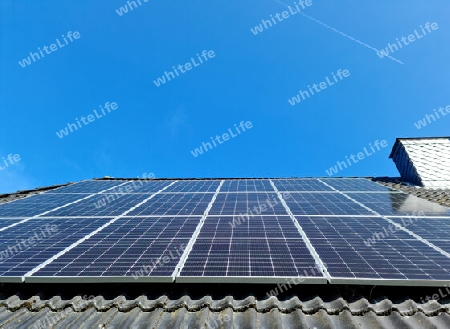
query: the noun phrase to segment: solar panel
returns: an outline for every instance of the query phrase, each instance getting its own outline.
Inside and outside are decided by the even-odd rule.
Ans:
[[[367,179],[359,178],[352,178],[348,179],[344,178],[329,178],[331,179],[324,178],[319,179],[325,183],[338,190],[343,192],[348,191],[360,191],[369,192],[373,191],[384,192],[398,192],[395,190],[381,185],[371,181]]]
[[[65,253],[32,275],[28,281],[38,282],[57,280],[66,282],[79,279],[86,281],[98,282],[104,279],[110,282],[114,280],[136,282],[136,280],[158,282],[173,282],[172,274],[187,244],[200,221],[200,217],[122,217],[106,228]]]
[[[59,188],[47,191],[46,193],[52,193],[50,194],[59,193],[74,193],[91,194],[96,193],[101,191],[124,183],[126,181],[98,181],[95,180],[91,181],[85,181],[73,184],[68,186],[64,186]]]
[[[55,217],[63,216],[67,216],[71,217],[76,216],[116,216],[121,214],[140,202],[148,198],[152,194],[97,194],[90,198],[69,206],[49,212],[46,216],[51,216]]]
[[[0,217],[19,217],[34,216],[53,209],[60,206],[70,203],[85,197],[85,195],[73,194],[52,194],[45,193],[41,194],[33,195],[26,198],[13,201],[8,203],[0,204]]]
[[[131,194],[136,193],[153,193],[159,191],[174,181],[154,181],[137,180],[135,181],[131,181],[124,185],[119,186],[107,191],[102,193],[116,193],[120,194],[125,193]]]
[[[331,283],[385,284],[408,285],[442,285],[450,282],[450,271],[448,258],[410,235],[400,230],[395,233],[389,234],[389,224],[384,218],[369,217],[365,218],[357,217],[320,217],[296,216],[297,219],[319,256],[323,261],[331,277]]]
[[[15,282],[29,271],[70,245],[74,242],[90,233],[108,221],[108,219],[96,218],[57,218],[53,219],[34,219],[10,228],[7,230],[0,232],[0,240],[2,243],[0,246],[0,281],[10,281]]]
[[[266,179],[239,179],[235,180],[226,180],[221,188],[220,193],[225,192],[274,192],[274,190],[270,183],[270,181]]]
[[[311,192],[324,191],[335,191],[324,184],[317,179],[274,179],[273,182],[279,191],[289,191],[296,192],[307,191]]]
[[[287,214],[276,193],[266,193],[262,192],[260,193],[219,193],[216,198],[211,210],[209,211],[209,215],[236,215],[236,216],[248,214],[249,215],[256,215],[260,214],[269,215],[287,215]]]
[[[186,181],[179,181],[175,184],[168,188],[164,193],[178,192],[189,193],[187,192],[194,193],[198,193],[215,192],[220,183],[220,180],[188,180]]]
[[[208,193],[161,193],[153,198],[151,201],[146,203],[130,212],[130,215],[138,216],[139,215],[145,216],[152,215],[164,215],[169,216],[178,215],[182,216],[197,215],[202,215],[206,209],[214,194]]]
[[[404,193],[392,193],[345,193],[350,197],[361,203],[382,215],[391,216],[404,216],[417,215],[420,211],[423,216],[450,216],[450,209],[412,195]]]
[[[302,193],[296,193],[292,192],[284,196],[286,203],[294,215],[373,215],[373,213],[338,193],[310,193],[306,192]]]
[[[31,282],[133,282],[137,281],[160,282],[208,282],[288,283],[293,279],[305,283],[364,284],[389,285],[442,285],[450,283],[450,240],[445,236],[450,228],[450,209],[401,192],[393,191],[365,179],[303,179],[272,179],[188,180],[132,180],[86,181],[0,205],[0,281],[19,282],[23,280]],[[20,244],[34,235],[33,230],[57,224],[57,232],[28,246]],[[405,216],[421,216],[416,222],[407,224]],[[395,223],[404,226],[400,230]]]
[[[288,278],[301,278],[306,282],[325,283],[326,279],[321,272],[315,265],[315,261],[309,252],[306,245],[289,216],[256,216],[239,223],[233,222],[233,217],[227,216],[207,218],[179,275],[176,282],[284,282]]]

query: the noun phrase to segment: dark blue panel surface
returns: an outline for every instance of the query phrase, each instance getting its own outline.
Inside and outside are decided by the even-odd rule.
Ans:
[[[151,196],[151,194],[123,194],[118,193],[114,194],[97,194],[88,199],[82,201],[60,209],[50,212],[45,216],[116,216],[120,215],[134,206],[143,201]]]
[[[277,214],[280,215],[287,215],[287,214],[276,193],[219,193],[208,215],[243,215],[247,214],[252,215],[252,214],[273,215]]]
[[[97,193],[110,188],[124,183],[125,181],[121,180],[113,181],[99,181],[93,180],[91,181],[86,181],[72,184],[68,186],[64,186],[53,190],[49,190],[49,191],[45,193],[52,193],[50,194],[59,193],[79,193],[90,194]]]
[[[401,230],[393,230],[389,222],[381,218],[319,217],[295,216],[320,257],[324,262],[332,278],[377,279],[424,280],[450,280],[450,259]]]
[[[163,180],[159,181],[160,180],[151,180],[147,181],[143,180],[134,180],[136,181],[131,181],[124,185],[115,188],[105,193],[147,193],[151,194],[159,191],[170,184],[174,181]]]
[[[294,215],[374,215],[372,213],[361,206],[338,193],[299,193],[291,192],[288,197],[284,197],[289,208]]]
[[[178,181],[163,192],[168,193],[173,192],[196,193],[202,193],[209,192],[214,193],[220,184],[220,180],[190,180],[192,181],[186,180],[188,181]]]
[[[233,217],[208,217],[205,222],[181,272],[181,276],[211,276],[215,277],[246,276],[255,276],[280,277],[284,276],[297,277],[303,276],[314,277],[322,277],[320,271],[315,267],[315,263],[293,222],[289,216],[256,216],[239,224],[231,221]]]
[[[200,221],[200,217],[157,217],[143,218],[123,217],[92,237],[63,255],[33,275],[34,276],[73,276],[77,277],[90,276],[169,276],[173,273],[183,251]]]
[[[51,194],[45,193],[43,194],[33,195],[26,198],[13,201],[8,203],[0,204],[0,217],[31,217],[67,204],[86,197],[86,195],[74,194]]]
[[[279,191],[295,191],[299,192],[304,191],[333,191],[331,188],[322,183],[317,179],[272,179],[273,182]]]
[[[0,276],[21,276],[47,260],[75,242],[92,232],[106,223],[109,219],[91,218],[56,218],[54,219],[34,219],[0,232]]]
[[[422,216],[450,216],[450,209],[435,203],[404,193],[346,193],[347,195],[382,215],[391,216],[414,216],[419,214],[420,211]]]
[[[203,215],[213,197],[214,193],[160,193],[144,204],[131,211],[128,215],[132,216],[141,215],[170,215],[168,216],[179,215],[185,216],[194,215]]]
[[[222,186],[219,192],[274,192],[274,190],[270,183],[269,179],[238,179],[234,180],[226,180]]]
[[[17,223],[26,218],[13,218],[15,219],[7,218],[0,218],[0,228],[3,228],[15,223]]]

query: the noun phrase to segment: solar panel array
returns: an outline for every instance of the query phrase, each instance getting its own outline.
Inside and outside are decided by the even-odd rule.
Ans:
[[[299,179],[150,180],[92,180],[69,185],[0,205],[0,282],[184,282],[317,284],[440,285],[450,284],[450,209],[360,178],[305,178]]]

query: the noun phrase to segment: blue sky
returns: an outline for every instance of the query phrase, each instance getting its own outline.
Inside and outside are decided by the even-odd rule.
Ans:
[[[250,29],[287,8],[274,0],[213,2],[140,0],[142,4],[121,16],[115,11],[128,4],[122,0],[100,1],[46,1],[46,5],[36,1],[8,0],[0,3],[0,166],[9,154],[19,154],[21,159],[0,170],[0,193],[104,176],[135,177],[151,172],[157,177],[290,177],[327,176],[326,170],[378,140],[387,140],[388,146],[339,172],[334,176],[398,176],[397,170],[388,156],[396,137],[448,136],[449,115],[418,129],[413,125],[435,109],[450,105],[448,94],[448,42],[450,34],[447,16],[450,6],[447,1],[380,1],[376,2],[346,1],[342,2],[314,1],[301,12],[311,17],[295,14],[255,35]],[[380,58],[372,48],[383,49],[398,38],[412,34],[427,22],[439,24],[437,29],[391,54],[404,65],[388,58]],[[293,106],[287,101],[308,86],[323,81],[339,69],[350,71],[348,77]],[[158,87],[152,82],[174,67],[195,60],[203,50],[214,50],[214,57]],[[221,135],[242,121],[252,123],[252,128],[195,157],[191,152],[217,135]],[[62,138],[55,134],[82,117],[86,117],[107,102],[117,102],[118,108]],[[17,63],[44,46],[56,43],[57,37],[64,46],[23,67]],[[63,37],[69,32],[79,31],[79,38],[64,44]],[[338,31],[361,41],[364,45],[344,36]],[[336,30],[329,29],[311,18],[321,21]],[[294,6],[294,1],[284,0],[285,4]]]

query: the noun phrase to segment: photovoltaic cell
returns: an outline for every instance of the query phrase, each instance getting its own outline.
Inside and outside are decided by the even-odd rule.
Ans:
[[[315,263],[291,218],[287,216],[256,216],[244,222],[231,224],[232,217],[208,217],[205,222],[185,263],[180,275],[181,282],[186,277],[197,277],[200,283],[204,277],[306,277],[319,278],[323,277],[320,270],[315,267]]]
[[[382,215],[391,216],[405,216],[416,215],[420,212],[425,216],[450,216],[450,209],[412,195],[404,193],[345,193],[350,197],[361,203]]]
[[[92,194],[100,192],[103,190],[122,184],[126,181],[119,180],[115,181],[98,181],[92,180],[94,181],[85,181],[77,183],[51,190],[47,191],[46,193],[54,194],[57,193],[75,193]]]
[[[206,209],[214,194],[210,193],[185,193],[187,194],[179,193],[174,194],[172,193],[162,193],[157,195],[151,200],[131,211],[128,215],[133,216],[144,215],[142,216],[153,215],[164,215],[168,216],[179,215],[185,216],[194,215],[202,215]]]
[[[317,179],[272,179],[273,182],[279,191],[295,191],[299,192],[306,191],[333,191],[332,189],[321,182]]]
[[[164,193],[176,192],[193,193],[198,193],[215,192],[220,184],[220,180],[194,180],[190,181],[189,180],[185,181],[179,181],[164,191]]]
[[[450,281],[450,259],[423,243],[404,232],[399,230],[390,234],[386,233],[391,231],[389,222],[381,218],[373,217],[362,218],[348,217],[318,217],[296,216],[299,223],[328,270],[332,283],[347,282],[354,280],[359,282],[375,280],[408,280],[425,281],[437,280]],[[400,285],[403,282],[396,282]]]
[[[220,193],[225,192],[274,192],[274,190],[270,183],[270,181],[266,179],[239,179],[235,180],[226,180],[220,189]]]
[[[338,193],[296,193],[292,192],[287,196],[283,196],[289,208],[294,215],[374,215],[372,213],[361,206]]]
[[[247,215],[251,216],[260,214],[267,215],[287,215],[287,214],[276,193],[219,193],[208,215],[233,215],[238,216]]]
[[[200,217],[153,217],[145,218],[123,217],[52,262],[35,273],[32,277],[129,277],[131,281],[135,278],[142,277],[171,277],[188,242],[200,221]]]
[[[90,198],[46,214],[47,217],[70,216],[117,216],[146,199],[150,197],[151,194],[118,194],[97,194]]]
[[[174,181],[154,181],[137,180],[135,181],[131,181],[124,185],[112,189],[103,193],[145,193],[152,194],[160,190],[169,185]]]
[[[33,195],[25,198],[2,204],[0,204],[0,217],[31,217],[56,208],[75,201],[85,197],[84,195],[74,194],[52,194],[44,193],[42,194]]]
[[[80,218],[57,218],[53,219],[34,219],[10,228],[7,230],[0,232],[0,254],[2,259],[0,261],[0,277],[22,276],[81,238],[82,238],[107,222],[109,219],[93,218],[86,219]]]
[[[349,179],[343,178],[332,178],[328,179],[324,178],[321,178],[322,181],[336,189],[340,191],[363,191],[370,192],[374,191],[383,192],[390,192],[388,191],[396,192],[396,190],[387,187],[371,181],[367,179],[359,178],[353,178]]]

